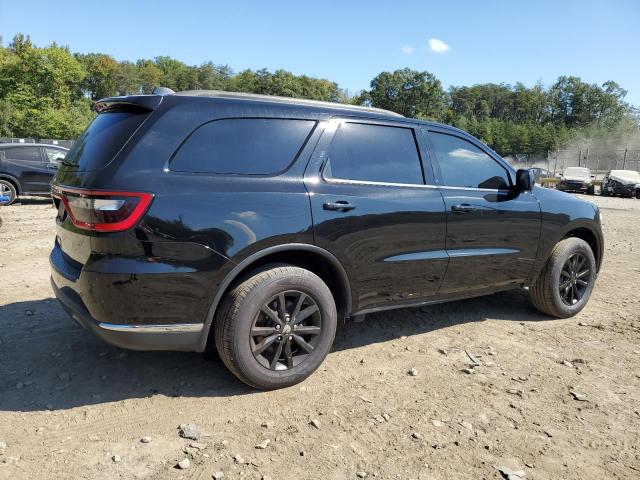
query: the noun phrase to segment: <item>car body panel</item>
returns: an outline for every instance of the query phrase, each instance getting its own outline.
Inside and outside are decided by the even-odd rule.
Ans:
[[[414,301],[437,294],[448,262],[444,241],[446,229],[443,200],[438,189],[428,185],[381,184],[373,182],[326,180],[321,173],[327,151],[341,122],[351,120],[334,116],[319,142],[305,173],[305,185],[309,192],[314,224],[314,240],[316,245],[332,253],[344,266],[349,275],[353,293],[353,310],[361,311]],[[348,212],[325,210],[324,203],[347,202],[356,207]],[[396,122],[359,120],[378,126],[396,127]],[[398,277],[403,277],[405,282],[397,282]]]
[[[531,280],[535,279],[544,266],[555,245],[572,231],[580,229],[586,229],[595,237],[598,249],[594,253],[599,271],[602,263],[604,246],[604,238],[602,234],[599,209],[595,204],[578,198],[568,193],[536,186],[532,192],[539,200],[542,216],[541,234],[538,253],[531,275]]]
[[[536,197],[530,192],[518,192],[513,189],[498,189],[455,187],[445,185],[439,165],[444,159],[430,155],[436,181],[439,185],[445,204],[447,223],[446,248],[450,258],[446,276],[440,294],[451,294],[521,285],[527,282],[537,254],[541,223],[540,205]],[[467,141],[491,158],[506,171],[513,185],[516,174],[511,166],[492,150],[467,133],[453,132],[454,137]],[[433,127],[424,130],[430,145],[430,135],[439,133],[453,134],[448,129]],[[469,206],[469,211],[460,211],[457,206]],[[470,275],[471,272],[484,272],[480,275]]]
[[[514,194],[508,191],[457,190],[443,187],[442,190],[447,211],[447,227],[446,246],[450,259],[445,280],[440,293],[459,292],[526,283],[536,258],[540,233],[541,217],[538,199],[530,193]],[[466,213],[459,213],[452,211],[452,207],[461,204],[469,204],[476,210]]]

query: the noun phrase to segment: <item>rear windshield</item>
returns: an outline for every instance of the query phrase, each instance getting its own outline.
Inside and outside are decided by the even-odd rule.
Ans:
[[[64,159],[64,164],[77,167],[81,171],[96,171],[102,169],[110,162],[147,117],[149,113],[114,111],[99,114],[73,145]]]

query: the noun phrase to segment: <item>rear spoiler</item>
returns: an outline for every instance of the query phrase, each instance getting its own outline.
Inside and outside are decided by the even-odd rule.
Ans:
[[[159,106],[165,96],[176,92],[166,87],[155,87],[151,95],[134,95],[106,98],[96,101],[93,106],[93,110],[98,114],[110,111],[130,111],[147,112],[155,110]]]

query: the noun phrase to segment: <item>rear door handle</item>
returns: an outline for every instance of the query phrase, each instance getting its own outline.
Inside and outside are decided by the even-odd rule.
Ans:
[[[323,203],[323,210],[346,212],[355,209],[355,205],[345,201],[338,201],[337,202],[333,202]]]
[[[478,209],[477,208],[468,204],[462,204],[458,205],[451,206],[451,210],[455,213],[469,213],[474,212]]]

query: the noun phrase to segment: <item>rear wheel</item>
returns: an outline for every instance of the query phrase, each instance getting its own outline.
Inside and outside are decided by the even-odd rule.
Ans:
[[[530,291],[533,304],[541,312],[560,318],[567,318],[575,315],[581,311],[587,303],[593,288],[596,277],[596,264],[594,255],[590,247],[585,241],[578,238],[566,238],[557,244],[535,283],[531,286]]]
[[[4,198],[8,197],[8,200],[0,200],[0,205],[10,205],[16,200],[17,196],[17,192],[13,184],[6,180],[0,179],[0,197]]]
[[[317,369],[328,353],[334,340],[337,323],[337,315],[335,303],[329,288],[318,276],[304,269],[291,266],[272,266],[255,274],[235,287],[226,297],[216,318],[215,329],[215,343],[221,358],[230,371],[242,381],[253,387],[261,389],[273,389],[285,387],[301,382]]]

